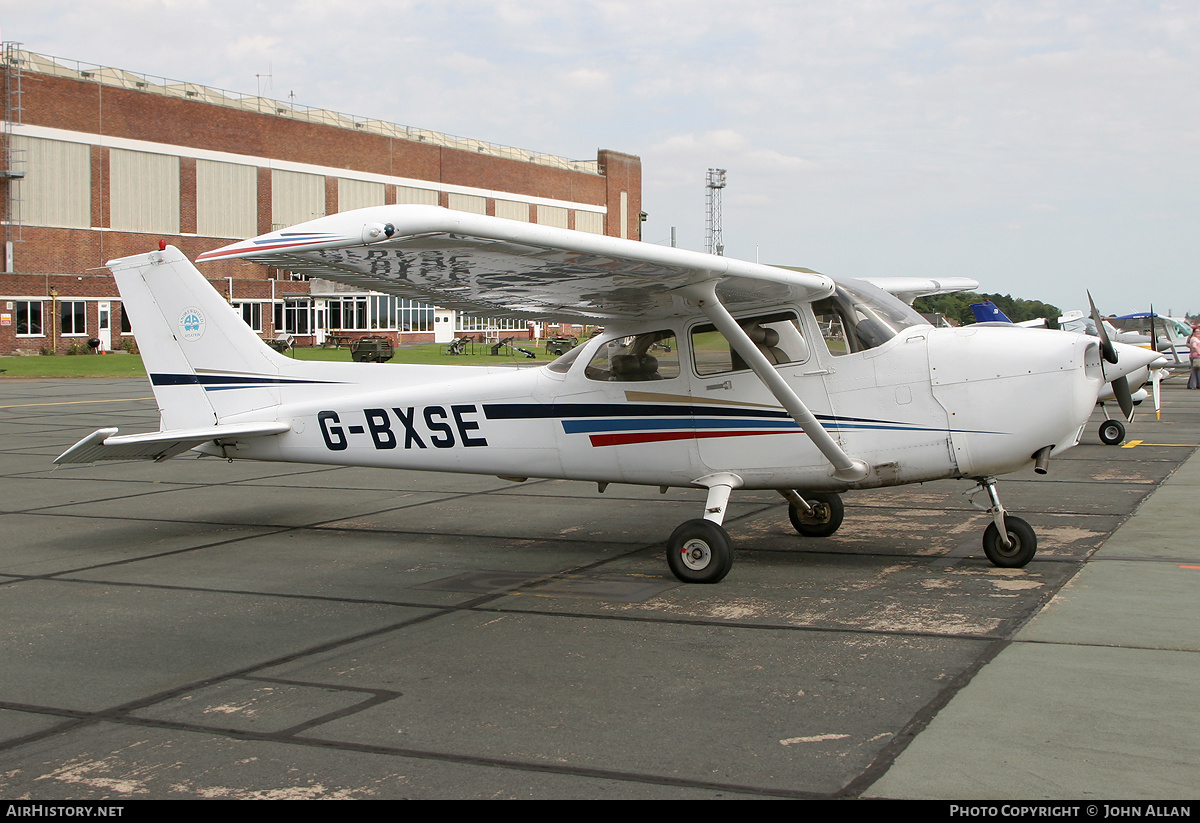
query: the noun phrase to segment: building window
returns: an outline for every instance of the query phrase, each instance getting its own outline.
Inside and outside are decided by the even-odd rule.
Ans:
[[[43,327],[43,306],[42,301],[16,301],[16,336],[44,336]]]
[[[396,330],[396,309],[397,297],[380,295],[370,297],[371,316],[370,325],[371,329]]]
[[[494,318],[456,313],[455,332],[476,332],[495,333],[503,331],[522,331],[527,328],[526,321],[512,318]]]
[[[372,294],[368,296],[333,299],[328,300],[328,329],[332,331],[384,331],[425,332],[432,331],[434,308],[430,305],[392,296]]]
[[[61,334],[65,336],[70,335],[86,336],[86,301],[64,301],[60,303]]]
[[[259,302],[243,302],[234,304],[234,308],[240,312],[243,319],[252,330],[256,332],[262,332],[262,304]]]
[[[329,300],[328,305],[328,325],[331,330],[359,331],[367,329],[367,297],[336,300]]]
[[[407,332],[429,332],[433,330],[434,316],[434,307],[429,304],[421,303],[405,299],[398,299],[397,320],[400,330]]]
[[[295,335],[311,335],[311,325],[312,303],[306,299],[292,300],[288,299],[283,305],[283,332]]]

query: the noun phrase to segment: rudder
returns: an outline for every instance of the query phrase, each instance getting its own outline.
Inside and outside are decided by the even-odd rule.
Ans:
[[[279,403],[278,391],[270,387],[270,379],[281,374],[291,362],[269,349],[246,324],[241,317],[178,249],[169,245],[163,250],[109,261],[107,266],[113,272],[161,412],[163,429],[186,429],[217,424],[228,414],[250,411]],[[229,393],[218,389],[236,386],[245,390]],[[222,394],[237,394],[227,399]]]

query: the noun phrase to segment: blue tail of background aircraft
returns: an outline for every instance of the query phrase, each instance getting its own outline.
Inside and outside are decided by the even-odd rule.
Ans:
[[[970,306],[977,323],[993,322],[1013,323],[991,300],[986,302],[971,304]]]

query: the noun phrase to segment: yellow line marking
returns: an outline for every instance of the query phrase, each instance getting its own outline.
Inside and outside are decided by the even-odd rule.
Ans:
[[[1179,447],[1194,448],[1200,447],[1200,444],[1182,444],[1160,443],[1155,443],[1138,440],[1132,440],[1122,445],[1121,448],[1133,448],[1137,446]]]
[[[126,398],[99,400],[73,401],[68,401],[44,403],[37,403],[6,405],[0,405],[0,409],[31,407],[83,404],[126,402],[144,400],[152,400],[155,398],[151,397]]]

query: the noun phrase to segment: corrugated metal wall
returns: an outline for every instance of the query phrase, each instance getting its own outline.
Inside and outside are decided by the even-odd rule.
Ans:
[[[499,199],[495,199],[495,213],[497,217],[521,221],[526,222],[530,222],[530,208],[528,203],[524,203]]]
[[[450,193],[448,196],[448,205],[450,209],[479,214],[486,214],[486,198],[479,196]]]
[[[110,149],[110,224],[113,229],[120,230],[176,234],[180,233],[180,204],[179,157],[116,149]]]
[[[564,229],[568,227],[568,211],[566,208],[538,205],[537,208],[537,223]]]
[[[439,193],[433,190],[423,189],[404,186],[397,186],[397,204],[439,205]]]
[[[575,211],[575,230],[597,234],[603,234],[604,219],[604,215],[595,212]]]
[[[380,183],[339,178],[338,183],[338,211],[342,212],[360,208],[384,205],[385,199],[384,185]]]
[[[197,233],[204,236],[243,238],[257,235],[257,172],[254,167],[235,164],[202,160],[196,160]]]
[[[21,200],[19,216],[22,223],[30,225],[84,228],[91,228],[91,176],[90,149],[86,145],[14,135],[12,145],[15,160],[25,160],[18,168],[25,171],[25,179],[15,181],[15,196]]]
[[[306,222],[325,215],[325,176],[272,169],[272,229],[279,229]]]

